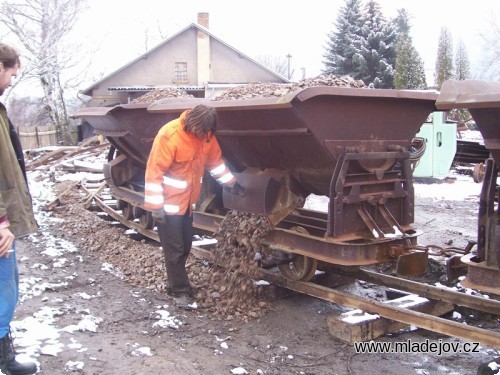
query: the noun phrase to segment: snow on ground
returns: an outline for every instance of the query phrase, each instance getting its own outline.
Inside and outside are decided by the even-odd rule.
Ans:
[[[58,324],[59,318],[68,312],[66,308],[60,309],[43,306],[31,316],[20,320],[15,320],[11,323],[18,362],[33,361],[40,367],[37,357],[44,355],[56,356],[61,352],[66,350],[87,351],[75,338],[65,343],[61,338],[62,331],[69,334],[79,331],[97,332],[102,318],[98,317],[99,311],[81,310],[81,319],[75,324],[64,326]],[[57,224],[61,220],[52,217],[51,213],[43,210],[43,206],[55,199],[52,189],[55,183],[51,181],[49,175],[39,171],[28,172],[29,182],[36,218],[40,228],[38,234],[30,236],[30,241],[34,243],[43,243],[43,254],[53,263],[53,267],[63,268],[67,262],[65,255],[79,251],[71,242],[52,235],[49,230],[43,230]],[[44,300],[49,300],[51,292],[66,286],[68,282],[54,283],[48,283],[41,279],[28,276],[21,276],[20,283],[20,303],[35,296],[39,296],[48,292]],[[153,322],[152,327],[162,327],[179,328],[183,323],[168,311],[168,305],[162,305],[155,308],[151,313]],[[69,173],[56,176],[56,181],[80,181],[87,177],[88,173]],[[131,355],[140,356],[152,356],[150,348],[141,346],[135,342],[130,349]],[[67,371],[81,370],[85,364],[77,361],[71,361],[66,364]],[[100,297],[80,293],[74,298],[86,299]],[[45,264],[35,263],[30,268],[49,269]],[[77,275],[67,275],[66,279],[73,278]],[[22,258],[18,262],[28,261]],[[82,257],[76,257],[82,262]],[[103,271],[107,266],[103,264]]]
[[[484,144],[484,140],[480,131],[474,130],[467,130],[463,131],[459,131],[460,139],[465,140],[475,141]]]
[[[431,198],[435,201],[463,201],[469,199],[477,200],[481,191],[482,184],[475,183],[470,176],[450,174],[453,178],[452,184],[444,182],[440,183],[414,183],[415,197],[424,198]],[[306,200],[304,208],[323,212],[327,212],[328,208],[328,197],[311,194]]]
[[[13,321],[12,326],[15,333],[15,342],[18,353],[18,360],[23,361],[30,360],[39,363],[36,358],[42,354],[56,356],[62,351],[68,350],[87,351],[76,339],[68,342],[61,341],[61,332],[71,333],[78,330],[95,332],[99,330],[100,317],[98,311],[82,311],[81,319],[78,323],[67,326],[58,326],[58,318],[66,311],[42,306],[33,316]],[[41,228],[41,235],[30,238],[34,242],[42,242],[45,247],[44,254],[51,258],[54,266],[64,267],[66,254],[79,251],[72,243],[63,239],[53,237],[48,230],[44,232],[43,228],[52,225],[57,225],[57,219],[53,218],[50,213],[42,210],[42,206],[55,199],[52,189],[56,181],[79,181],[87,177],[88,173],[76,173],[56,174],[39,171],[33,171],[28,174],[37,220]],[[474,183],[471,177],[458,175],[455,179],[454,183],[414,184],[416,196],[432,198],[436,200],[462,200],[472,198],[477,199],[481,189],[481,184]],[[66,283],[52,284],[46,283],[42,280],[25,276],[20,281],[20,301],[44,294],[48,291],[64,287]],[[184,323],[168,311],[168,304],[156,307],[150,314],[156,318],[151,327],[168,327],[176,329]],[[320,196],[310,196],[306,203],[306,208],[322,211],[326,210],[328,198]],[[131,355],[152,356],[150,348],[143,347],[136,343],[131,346]],[[75,371],[83,368],[86,364],[76,361],[65,364],[68,371]],[[41,264],[32,264],[32,268],[45,269],[47,265]],[[243,368],[235,368],[232,373],[247,373]],[[85,299],[97,297],[88,295],[80,295],[76,297]],[[103,264],[103,270],[108,269]]]
[[[450,183],[445,183],[447,182],[430,184],[418,183],[414,183],[415,193],[416,197],[428,198],[432,198],[437,201],[440,200],[462,201],[468,199],[475,199],[480,195],[482,184],[474,182],[472,177],[458,174],[449,174],[454,180]]]

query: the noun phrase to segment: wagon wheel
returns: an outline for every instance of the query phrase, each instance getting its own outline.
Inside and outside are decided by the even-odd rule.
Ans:
[[[476,183],[481,183],[484,181],[485,173],[485,167],[483,163],[479,163],[474,166],[473,175],[473,181]]]
[[[134,215],[133,210],[133,206],[129,203],[123,200],[118,199],[117,203],[118,209],[120,209],[122,211],[122,215],[125,219],[130,220],[132,220]]]
[[[134,206],[136,207],[133,207],[133,216],[134,218],[139,220],[139,222],[140,226],[146,229],[150,229],[154,228],[155,222],[151,212],[145,210],[138,206]]]
[[[295,254],[294,258],[288,263],[280,264],[277,266],[285,278],[296,281],[307,281],[311,280],[315,273],[317,269],[318,262],[316,259],[304,256],[299,254]]]
[[[298,281],[308,281],[312,279],[316,272],[318,263],[317,259],[312,258],[298,254],[294,254],[293,258],[290,262],[281,264],[278,265],[278,268],[284,277],[291,280]],[[298,226],[289,229],[303,234],[309,234],[305,228]]]
[[[139,217],[139,221],[140,225],[146,229],[153,229],[155,225],[155,221],[153,217],[151,212],[145,210],[141,210],[142,212],[140,216]]]

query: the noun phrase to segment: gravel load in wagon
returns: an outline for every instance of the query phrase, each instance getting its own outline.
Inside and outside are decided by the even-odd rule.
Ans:
[[[247,191],[244,197],[227,194],[207,176],[204,185],[205,192],[198,206],[201,213],[224,215],[228,209],[265,215],[275,228],[267,238],[274,248],[287,253],[300,253],[303,257],[329,263],[348,265],[372,264],[394,259],[394,246],[402,246],[404,252],[418,234],[412,227],[414,200],[409,149],[416,134],[434,107],[437,94],[429,92],[359,88],[352,80],[339,86],[293,84],[274,87],[268,84],[255,84],[229,91],[216,100],[176,97],[117,106],[112,108],[88,108],[77,114],[91,124],[99,134],[105,135],[115,148],[104,171],[108,183],[119,201],[132,207],[127,213],[133,212],[147,226],[153,225],[142,208],[145,163],[155,135],[161,126],[197,104],[207,104],[216,108],[218,123],[217,136],[225,158]],[[315,213],[301,208],[310,193],[329,197],[328,213]],[[217,228],[217,222],[212,216],[195,214],[194,225],[200,228]],[[421,270],[425,262],[417,261]],[[258,93],[250,98],[248,92]],[[315,269],[313,264],[306,273]]]
[[[283,204],[299,203],[302,197],[312,193],[330,196],[335,169],[347,151],[351,156],[344,166],[350,174],[370,173],[377,179],[396,164],[399,152],[403,151],[411,145],[412,140],[429,114],[433,111],[436,94],[428,92],[352,88],[362,86],[356,81],[336,82],[329,86],[323,85],[329,81],[324,79],[321,86],[318,82],[289,85],[281,85],[279,90],[271,90],[272,96],[247,98],[247,93],[244,100],[227,99],[227,95],[220,100],[213,100],[179,97],[170,97],[150,103],[143,102],[120,105],[110,108],[88,108],[80,110],[76,117],[82,117],[94,127],[96,133],[105,135],[123,157],[114,164],[126,164],[129,170],[144,169],[154,137],[161,126],[180,115],[185,110],[201,103],[216,107],[218,122],[217,136],[225,158],[235,171],[250,176],[248,180],[271,179],[261,171],[267,170],[273,179],[282,180],[286,190],[295,194]],[[114,176],[119,185],[134,183],[141,184],[141,171],[132,176]],[[245,203],[262,214],[271,209],[261,199],[256,203]]]

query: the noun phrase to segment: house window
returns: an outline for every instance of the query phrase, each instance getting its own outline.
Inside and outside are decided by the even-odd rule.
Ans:
[[[175,65],[174,77],[173,82],[176,83],[186,83],[188,82],[187,69],[187,62],[176,62]]]

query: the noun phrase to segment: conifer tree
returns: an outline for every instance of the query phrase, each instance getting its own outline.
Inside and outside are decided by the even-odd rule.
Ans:
[[[359,52],[354,56],[355,66],[355,77],[362,80],[371,87],[380,88],[392,88],[396,55],[395,45],[397,37],[396,31],[392,23],[388,23],[383,15],[379,4],[374,0],[369,0],[364,10],[363,17],[363,26],[361,29],[361,47]]]
[[[423,61],[413,45],[413,42],[410,33],[411,28],[410,21],[410,17],[408,13],[405,9],[400,9],[396,18],[393,22],[398,32],[398,37],[396,51],[396,58],[394,80],[394,87],[397,89],[427,89],[427,86]]]
[[[323,62],[325,66],[323,73],[327,74],[346,75],[352,75],[356,68],[353,58],[360,50],[362,43],[360,30],[363,24],[363,19],[361,11],[361,0],[346,0],[345,4],[340,10],[335,24],[336,30],[331,32],[328,36],[328,40]]]
[[[465,80],[470,78],[470,63],[468,58],[468,54],[465,46],[462,40],[460,39],[457,45],[457,50],[455,56],[454,64],[455,68],[454,78],[458,80]]]
[[[457,44],[457,49],[455,55],[454,65],[455,69],[453,78],[457,80],[465,80],[470,78],[470,64],[466,48],[462,40],[460,39]],[[460,109],[454,109],[450,111],[449,118],[457,122],[458,126],[466,126],[468,122],[470,122],[472,118],[468,110],[464,108]]]
[[[453,65],[453,45],[451,33],[449,31],[446,27],[442,27],[440,32],[437,55],[435,69],[435,84],[438,89],[440,89],[443,83],[447,80],[453,78],[454,74]]]

